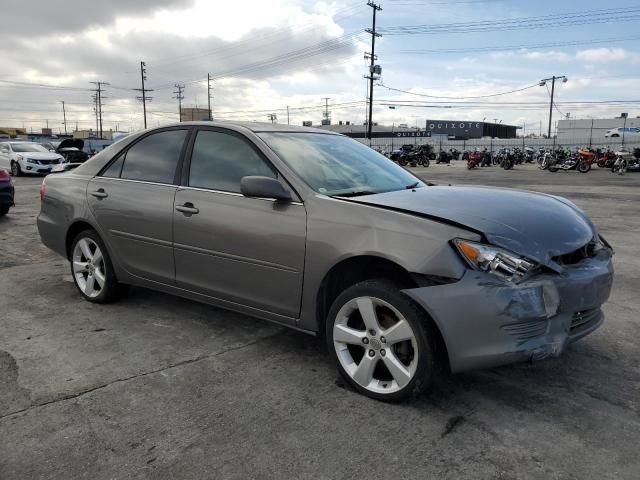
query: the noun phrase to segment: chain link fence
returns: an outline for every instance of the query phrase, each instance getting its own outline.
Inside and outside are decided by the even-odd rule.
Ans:
[[[622,150],[631,151],[635,148],[640,148],[640,136],[634,136],[623,140],[621,137],[601,139],[585,138],[557,139],[537,138],[490,139],[449,140],[445,138],[430,137],[398,137],[363,139],[355,139],[384,154],[388,154],[404,145],[410,144],[414,145],[431,144],[436,153],[454,148],[460,151],[480,149],[486,149],[492,153],[502,148],[524,147],[541,148],[554,150],[559,147],[572,149],[588,147],[605,149],[609,148],[615,151]]]

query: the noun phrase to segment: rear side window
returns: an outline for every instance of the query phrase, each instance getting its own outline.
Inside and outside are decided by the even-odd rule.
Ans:
[[[118,159],[109,166],[102,174],[103,177],[114,178],[119,178],[121,173],[123,162],[124,164],[124,155],[121,155]]]
[[[276,174],[247,142],[236,136],[224,133],[212,131],[199,131],[194,144],[190,167],[189,180],[189,186],[238,193],[240,192],[240,179],[245,176],[265,176],[276,178]]]
[[[174,183],[174,179],[180,156],[188,130],[173,130],[155,133],[147,136],[129,148],[125,155],[120,177],[124,179],[136,180],[170,184]],[[117,169],[117,161],[106,170],[109,172],[112,166]]]

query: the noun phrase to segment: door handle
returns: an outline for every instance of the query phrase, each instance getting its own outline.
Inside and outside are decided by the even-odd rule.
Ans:
[[[199,213],[199,209],[195,207],[192,203],[188,202],[183,205],[174,207],[177,211],[181,212],[187,216]]]
[[[104,191],[105,190],[101,188],[96,191],[94,191],[90,192],[91,195],[97,198],[104,198],[108,197],[108,194]]]

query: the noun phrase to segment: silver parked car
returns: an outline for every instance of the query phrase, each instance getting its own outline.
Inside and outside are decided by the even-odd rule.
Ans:
[[[99,304],[116,300],[126,285],[138,285],[216,305],[315,334],[324,334],[339,371],[355,389],[376,399],[397,400],[428,386],[440,365],[454,372],[556,356],[573,342],[597,329],[604,322],[601,306],[609,296],[613,277],[612,250],[586,215],[570,201],[549,195],[514,190],[427,184],[373,150],[349,138],[325,131],[276,125],[201,122],[180,124],[146,131],[117,142],[74,170],[47,176],[41,189],[42,203],[38,226],[43,243],[69,260],[76,285],[85,299]]]

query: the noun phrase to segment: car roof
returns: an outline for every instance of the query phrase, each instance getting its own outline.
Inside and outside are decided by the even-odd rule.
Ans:
[[[223,121],[191,121],[177,123],[170,125],[165,125],[161,128],[190,125],[201,126],[208,126],[226,128],[230,128],[236,130],[248,130],[255,133],[274,132],[297,133],[316,133],[334,135],[341,135],[335,132],[318,128],[297,126],[282,124],[276,124],[265,122],[245,122]]]

